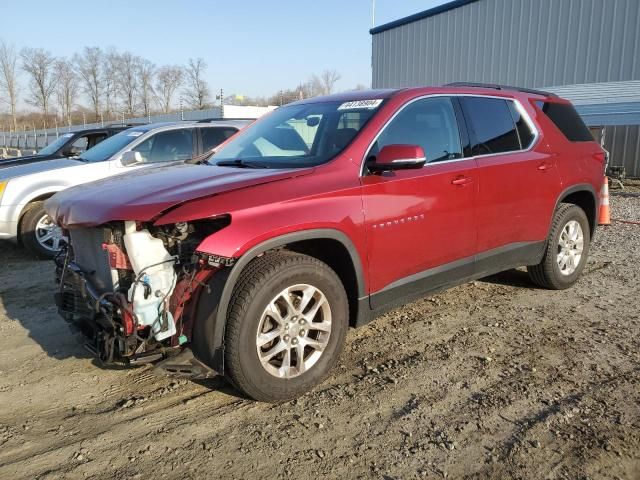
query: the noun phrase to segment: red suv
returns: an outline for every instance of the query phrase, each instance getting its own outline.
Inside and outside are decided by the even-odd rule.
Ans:
[[[55,298],[61,314],[88,337],[88,343],[102,361],[135,364],[156,361],[166,371],[194,377],[216,372],[225,375],[240,391],[258,400],[279,401],[297,396],[317,384],[336,363],[348,328],[365,324],[383,310],[466,281],[516,267],[526,266],[535,285],[558,290],[572,286],[584,267],[595,227],[606,157],[569,102],[545,92],[506,87],[456,84],[442,87],[361,91],[304,100],[279,108],[223,144],[205,163],[150,169],[65,190],[48,200],[48,212],[70,235],[69,251],[58,259],[59,292]]]

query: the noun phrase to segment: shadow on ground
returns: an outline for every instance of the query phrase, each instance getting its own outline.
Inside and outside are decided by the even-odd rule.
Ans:
[[[29,337],[35,341],[49,357],[60,359],[72,357],[81,358],[89,358],[89,354],[75,338],[65,321],[57,314],[53,296],[55,292],[53,261],[35,259],[24,249],[7,242],[0,242],[0,260],[3,267],[0,272],[0,315],[4,311],[7,318],[4,322],[18,321],[27,332]]]

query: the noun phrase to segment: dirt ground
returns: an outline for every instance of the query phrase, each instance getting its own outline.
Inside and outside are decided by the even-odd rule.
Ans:
[[[53,307],[53,268],[49,263],[30,260],[22,250],[1,244],[0,299],[0,479],[257,478],[369,478],[392,479],[430,478],[631,479],[640,477],[640,225],[616,223],[598,230],[585,273],[575,288],[555,292],[533,288],[523,271],[516,270],[464,285],[393,311],[364,328],[351,331],[340,363],[325,383],[299,400],[279,405],[260,404],[238,398],[221,379],[196,383],[157,376],[147,367],[123,370],[100,369],[71,335]],[[612,196],[613,217],[640,221],[640,197],[637,193]]]

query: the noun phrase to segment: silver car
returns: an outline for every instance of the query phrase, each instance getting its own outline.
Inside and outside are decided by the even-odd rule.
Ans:
[[[57,192],[69,187],[138,169],[171,162],[182,162],[204,154],[214,148],[248,124],[252,120],[206,120],[208,121],[150,124],[127,129],[107,139],[73,159],[59,159],[21,165],[0,167],[0,238],[22,244],[33,253],[41,257],[53,257],[67,243],[64,234],[47,215],[43,208],[44,201]]]

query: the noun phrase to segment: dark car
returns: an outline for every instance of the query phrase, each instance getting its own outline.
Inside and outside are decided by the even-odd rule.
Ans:
[[[0,168],[48,160],[64,158],[73,158],[78,156],[107,138],[133,126],[130,124],[117,124],[98,128],[86,129],[62,134],[53,142],[43,148],[37,153],[33,155],[23,156],[8,159],[4,160],[0,160]]]

